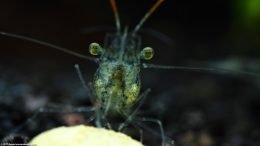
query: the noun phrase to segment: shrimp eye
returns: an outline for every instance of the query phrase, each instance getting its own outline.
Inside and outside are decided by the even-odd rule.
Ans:
[[[103,51],[102,47],[97,43],[91,43],[89,46],[89,50],[90,54],[96,56],[97,55],[101,55]]]
[[[145,47],[141,52],[141,59],[148,60],[152,59],[154,55],[154,52],[152,48],[150,47]]]

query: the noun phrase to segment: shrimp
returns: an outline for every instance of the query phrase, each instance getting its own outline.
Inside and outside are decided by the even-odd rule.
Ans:
[[[148,89],[141,93],[141,82],[140,73],[141,69],[172,69],[193,70],[215,72],[231,72],[228,70],[221,70],[217,68],[189,67],[151,64],[142,62],[144,60],[151,60],[154,55],[154,50],[150,47],[141,48],[141,36],[138,34],[143,25],[164,0],[157,0],[156,2],[133,29],[131,31],[127,26],[122,29],[118,10],[115,0],[109,0],[114,14],[116,26],[116,32],[113,34],[106,34],[104,46],[102,46],[98,43],[94,42],[89,45],[89,50],[90,54],[97,57],[88,56],[72,51],[71,50],[42,41],[20,35],[4,32],[0,32],[1,35],[7,36],[32,42],[56,49],[75,56],[84,59],[97,63],[99,67],[97,69],[94,75],[94,78],[92,82],[88,84],[85,83],[83,76],[80,70],[79,65],[75,65],[79,77],[83,85],[87,91],[89,97],[94,106],[93,110],[95,111],[95,115],[93,118],[97,127],[104,127],[111,128],[111,126],[107,119],[107,115],[119,114],[126,118],[125,122],[121,123],[118,127],[118,131],[123,131],[123,129],[136,120],[152,122],[158,124],[160,131],[160,135],[162,139],[162,146],[166,146],[166,138],[162,124],[159,120],[148,118],[136,118],[136,113],[139,109],[151,90]],[[239,73],[248,75],[259,76],[258,74],[241,71]]]

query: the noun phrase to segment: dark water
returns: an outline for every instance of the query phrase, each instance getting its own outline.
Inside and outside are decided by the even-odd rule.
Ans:
[[[233,70],[229,73],[195,71],[146,69],[141,71],[143,90],[149,87],[153,90],[145,101],[140,113],[141,117],[152,117],[162,120],[167,135],[175,140],[178,145],[185,146],[200,146],[223,145],[238,146],[242,145],[255,146],[259,145],[260,133],[259,124],[260,102],[260,77],[238,74],[242,70],[259,73],[259,66],[260,42],[259,27],[248,29],[241,21],[241,16],[235,12],[235,2],[222,0],[214,2],[204,1],[173,1],[167,0],[145,24],[144,28],[149,28],[148,33],[143,32],[143,47],[148,46],[153,47],[155,51],[155,58],[150,62],[171,65],[215,67]],[[0,121],[0,140],[31,116],[34,111],[48,103],[79,106],[90,106],[84,89],[81,85],[73,65],[79,62],[86,81],[91,81],[97,65],[91,62],[74,57],[55,50],[25,41],[0,36]],[[103,43],[104,33],[114,31],[109,27],[114,25],[113,15],[108,1],[95,0],[83,1],[40,0],[36,1],[31,0],[23,1],[0,1],[0,31],[10,32],[32,37],[65,47],[83,54],[88,54],[88,45],[92,42]],[[129,28],[133,28],[144,14],[155,1],[122,1],[118,2],[120,14],[122,18],[122,24],[128,24]],[[54,113],[43,113],[18,132],[31,138],[31,137],[44,130],[61,125],[68,124],[61,114]],[[149,138],[149,132],[144,132],[146,143],[151,145],[155,144]],[[157,131],[157,126],[147,123],[146,125]],[[85,33],[95,29],[101,30],[97,32]],[[160,139],[156,136],[156,141],[158,146]],[[87,119],[89,114],[81,115]]]

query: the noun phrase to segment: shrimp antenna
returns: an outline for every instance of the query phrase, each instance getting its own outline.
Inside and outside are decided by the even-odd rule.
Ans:
[[[133,34],[136,34],[140,29],[143,24],[152,14],[159,6],[164,0],[157,0],[157,1],[150,9],[144,16],[136,26],[133,32]]]
[[[196,67],[180,66],[172,66],[164,65],[150,64],[144,63],[142,64],[143,68],[147,68],[162,69],[169,69],[182,70],[199,71],[205,71],[214,73],[215,72],[220,73],[237,74],[251,76],[256,77],[260,77],[260,74],[256,73],[249,72],[245,71],[236,71],[220,68],[212,68],[200,67]]]
[[[117,8],[116,1],[114,0],[110,0],[110,3],[114,14],[115,20],[117,31],[119,34],[120,32],[121,26],[120,22],[119,13]]]
[[[80,58],[86,59],[91,61],[98,62],[98,59],[92,57],[86,56],[76,52],[70,50],[59,46],[55,45],[42,41],[28,37],[15,34],[11,33],[4,32],[0,32],[0,35],[8,36],[9,37],[23,40],[31,42],[45,46],[56,49],[56,50],[60,50],[61,51],[72,55]]]

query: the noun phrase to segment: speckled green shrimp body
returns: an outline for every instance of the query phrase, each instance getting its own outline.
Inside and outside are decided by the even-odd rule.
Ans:
[[[95,74],[93,83],[95,96],[98,103],[101,104],[101,107],[105,113],[110,112],[114,113],[115,112],[126,115],[137,100],[140,93],[141,83],[139,74],[140,72],[140,47],[136,44],[140,44],[140,39],[133,39],[137,37],[132,36],[128,36],[126,31],[121,35],[119,34],[114,36],[113,41],[109,44],[104,49],[102,48],[99,67]],[[94,48],[91,48],[96,45],[90,45],[90,50]]]
[[[153,13],[162,1],[163,0],[158,0],[152,8],[147,13],[133,31],[128,32],[128,28],[126,26],[123,32],[121,30],[120,22],[115,0],[110,0],[111,5],[114,12],[116,22],[117,30],[115,34],[108,34],[105,39],[105,44],[103,48],[97,43],[91,43],[89,49],[91,55],[100,55],[99,62],[99,67],[95,74],[93,82],[93,93],[96,98],[95,102],[99,105],[100,109],[104,117],[109,113],[117,113],[125,115],[128,115],[131,108],[140,98],[140,92],[141,84],[140,77],[141,59],[150,60],[153,56],[153,49],[149,47],[145,47],[142,51],[141,48],[141,38],[137,34],[138,31],[147,18]]]

